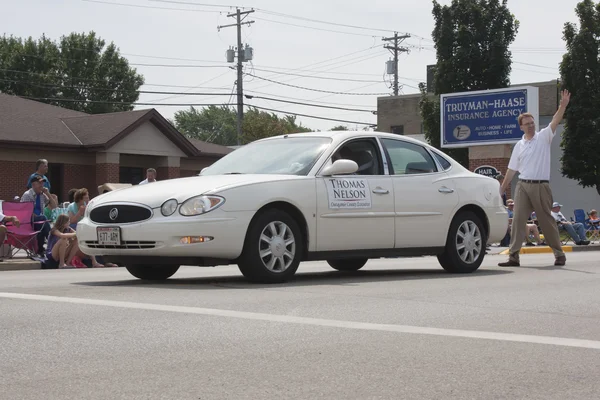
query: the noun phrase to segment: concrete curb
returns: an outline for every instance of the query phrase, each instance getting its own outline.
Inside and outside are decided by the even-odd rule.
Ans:
[[[553,253],[553,251],[550,247],[546,246],[537,246],[533,247],[522,247],[519,254],[532,254]],[[600,251],[600,245],[589,245],[585,246],[562,246],[562,250],[566,253],[567,252],[594,251]],[[507,249],[498,254],[506,255],[510,254],[508,249]]]
[[[41,270],[41,262],[28,259],[23,260],[17,260],[19,261],[11,260],[5,260],[2,262],[0,262],[0,272],[5,271],[33,270]]]

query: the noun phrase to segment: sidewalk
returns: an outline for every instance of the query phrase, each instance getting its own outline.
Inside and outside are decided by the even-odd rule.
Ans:
[[[19,257],[19,258],[6,259],[2,262],[0,262],[0,271],[32,270],[37,270],[41,269],[41,262],[32,260],[28,258]]]
[[[593,244],[580,246],[574,245],[563,245],[562,249],[565,253],[569,252],[592,251],[600,251],[600,243],[595,243]],[[523,246],[518,254],[530,254],[553,253],[552,249],[548,246]],[[497,254],[508,255],[508,248],[502,248],[503,250]],[[494,247],[491,248],[494,249]]]

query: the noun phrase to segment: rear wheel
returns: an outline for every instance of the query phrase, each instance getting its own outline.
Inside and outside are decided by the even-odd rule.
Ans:
[[[481,219],[474,212],[466,211],[457,215],[452,222],[448,235],[444,253],[438,256],[438,260],[443,268],[448,272],[457,273],[470,273],[476,271],[480,266],[484,258],[487,240]]]
[[[285,282],[294,275],[299,266],[304,249],[304,239],[297,223],[290,215],[280,209],[270,209],[260,214],[249,227],[241,257],[238,262],[238,266],[243,275],[250,281],[266,283],[278,283]]]
[[[327,263],[333,268],[340,271],[356,271],[360,269],[368,262],[368,258],[355,258],[351,259],[339,259],[327,260]]]
[[[126,265],[126,269],[135,277],[144,280],[165,280],[169,278],[176,273],[180,266],[178,265],[158,265],[136,264],[131,265]]]

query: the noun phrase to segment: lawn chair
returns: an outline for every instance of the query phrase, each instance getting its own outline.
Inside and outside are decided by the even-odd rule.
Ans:
[[[46,223],[45,221],[33,222],[33,216],[34,202],[16,202],[4,201],[2,205],[4,215],[15,216],[20,220],[20,226],[16,227],[11,223],[6,224],[7,230],[6,243],[10,246],[9,253],[5,258],[13,258],[19,250],[24,250],[29,258],[37,257],[38,247],[37,237],[38,233],[34,228],[34,225]]]
[[[582,209],[574,209],[575,222],[579,222],[583,224],[585,231],[587,240],[590,240],[591,243],[594,240],[600,240],[600,228],[599,224],[595,224],[590,222],[589,214]]]

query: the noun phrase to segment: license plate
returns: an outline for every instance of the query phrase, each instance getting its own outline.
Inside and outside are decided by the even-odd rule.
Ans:
[[[113,245],[117,246],[121,244],[121,233],[119,227],[101,227],[97,228],[98,245]]]

